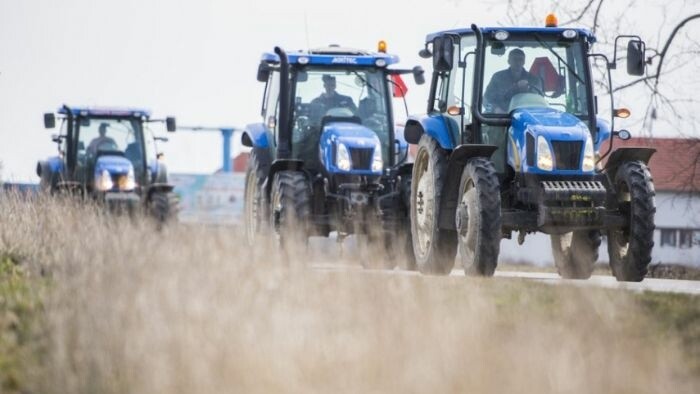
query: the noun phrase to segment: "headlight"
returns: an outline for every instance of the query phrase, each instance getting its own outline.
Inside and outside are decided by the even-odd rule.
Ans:
[[[338,143],[337,147],[336,158],[336,165],[340,170],[347,171],[351,170],[352,166],[349,152],[346,146],[342,143]]]
[[[583,161],[582,168],[583,171],[593,171],[595,168],[595,155],[594,151],[593,142],[590,133],[587,133],[587,136],[585,144]]]
[[[113,184],[110,173],[106,170],[104,170],[96,176],[95,181],[95,188],[100,191],[105,191],[109,190],[113,188]]]
[[[129,191],[134,190],[136,186],[134,172],[133,168],[131,168],[127,175],[120,176],[118,182],[118,186],[121,191]]]
[[[374,149],[373,155],[372,166],[371,168],[373,172],[378,172],[382,171],[383,167],[383,163],[382,154],[381,143],[377,142]]]
[[[543,170],[548,171],[552,171],[553,167],[553,158],[551,150],[547,141],[543,136],[538,136],[537,153],[537,167]]]

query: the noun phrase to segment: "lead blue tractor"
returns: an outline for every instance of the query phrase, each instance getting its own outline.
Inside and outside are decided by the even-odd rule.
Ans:
[[[590,52],[596,38],[586,29],[558,28],[551,16],[545,28],[522,28],[508,27],[455,29],[428,35],[420,55],[433,60],[433,73],[426,115],[409,119],[405,128],[406,141],[419,145],[412,174],[411,221],[415,255],[419,271],[444,275],[452,270],[458,249],[466,274],[493,276],[497,263],[501,240],[516,232],[521,245],[527,233],[542,232],[549,234],[556,267],[563,278],[589,278],[597,258],[602,235],[606,235],[612,271],[619,281],[641,281],[646,274],[652,251],[655,207],[653,181],[646,164],[655,150],[646,148],[622,148],[612,151],[612,138],[630,138],[626,130],[614,130],[614,117],[626,117],[630,111],[614,108],[611,95],[612,121],[599,118],[590,60],[595,57],[607,63],[608,86],[612,86],[610,70],[616,67],[616,52],[611,62],[603,55]],[[627,40],[627,72],[632,75],[644,75],[644,42],[637,36],[620,36]]]
[[[164,137],[156,137],[147,125],[152,122],[166,122],[168,132],[174,132],[176,128],[175,118],[169,117],[164,120],[152,119],[148,110],[138,109],[70,107],[64,105],[58,109],[58,116],[61,121],[60,133],[53,136],[53,141],[57,143],[59,155],[38,162],[36,171],[40,179],[40,188],[51,195],[64,192],[92,199],[113,211],[125,211],[131,213],[142,210],[152,215],[161,223],[174,218],[177,212],[178,200],[168,179],[166,167],[156,149],[156,140],[166,141]],[[53,113],[45,113],[44,122],[47,129],[55,128],[57,116]]]
[[[246,173],[244,217],[248,242],[252,245],[270,232],[286,248],[293,244],[304,244],[309,236],[327,236],[336,231],[339,243],[350,234],[357,234],[364,266],[391,268],[397,263],[397,252],[408,252],[406,268],[412,267],[408,219],[408,199],[410,188],[411,164],[407,162],[408,146],[401,133],[395,133],[392,104],[392,90],[398,97],[405,93],[405,85],[400,79],[401,74],[412,73],[417,83],[423,83],[423,70],[419,67],[408,70],[391,68],[399,58],[385,53],[330,46],[318,49],[286,53],[281,47],[263,55],[259,66],[257,80],[266,84],[261,113],[263,122],[248,125],[242,136],[242,144],[252,148]]]

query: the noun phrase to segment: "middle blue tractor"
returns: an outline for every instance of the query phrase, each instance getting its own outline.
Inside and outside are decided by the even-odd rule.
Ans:
[[[263,55],[259,66],[257,80],[266,84],[261,109],[262,122],[247,126],[242,138],[242,144],[252,148],[246,178],[244,215],[248,242],[252,245],[262,236],[272,232],[285,248],[293,244],[304,244],[309,236],[326,236],[335,231],[340,242],[349,234],[357,234],[363,265],[390,268],[396,264],[396,258],[387,258],[399,252],[408,252],[406,267],[411,268],[413,260],[408,221],[411,169],[412,164],[407,162],[408,146],[401,133],[395,133],[391,96],[403,96],[406,89],[400,74],[413,74],[416,83],[423,83],[423,71],[420,67],[404,70],[390,67],[398,62],[398,57],[384,53],[385,44],[381,41],[379,51],[375,52],[332,46],[306,51],[286,52],[280,48]]]

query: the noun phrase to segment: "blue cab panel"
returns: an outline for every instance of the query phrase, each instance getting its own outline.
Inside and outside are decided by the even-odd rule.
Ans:
[[[375,147],[381,143],[375,132],[368,128],[359,124],[347,122],[335,122],[325,126],[320,139],[320,151],[321,161],[327,171],[333,174],[364,175],[381,175],[383,170],[375,171],[371,171],[371,158],[374,154]],[[338,144],[343,144],[349,151],[351,158],[353,149],[371,149],[370,164],[370,169],[361,169],[341,170],[336,166],[335,155],[335,149]],[[355,166],[356,162],[351,164]]]
[[[313,51],[291,51],[287,53],[289,64],[334,66],[335,65],[344,67],[351,66],[374,66],[383,67],[394,64],[399,62],[399,56],[382,53],[373,53],[351,49],[346,52],[332,47],[323,49],[329,52],[317,53]],[[278,63],[279,61],[277,54],[271,52],[267,52],[262,55],[261,61],[272,63]],[[335,51],[335,53],[330,52]]]
[[[584,37],[590,44],[596,42],[596,38],[589,30],[580,28],[543,27],[480,27],[481,32],[485,35],[498,31],[505,31],[512,34],[524,33],[529,34],[535,33],[543,35],[554,34],[559,35],[566,30],[573,30],[577,32],[579,36]],[[457,29],[453,29],[431,33],[427,35],[425,41],[428,42],[432,42],[435,37],[445,34],[454,34],[462,36],[475,34],[471,28],[459,28]]]

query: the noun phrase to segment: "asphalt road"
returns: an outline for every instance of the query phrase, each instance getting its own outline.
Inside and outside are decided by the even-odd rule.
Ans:
[[[700,281],[665,279],[647,278],[640,282],[617,282],[613,276],[595,275],[587,280],[571,280],[561,279],[557,273],[537,272],[497,271],[494,280],[502,280],[517,279],[538,282],[555,285],[570,285],[584,287],[598,287],[641,292],[646,291],[676,293],[695,295],[700,295]],[[362,267],[344,264],[322,263],[312,264],[312,268],[323,271],[337,271],[360,272],[383,275],[421,275],[417,272],[398,270],[364,270]],[[464,276],[464,271],[456,268],[449,276]]]

